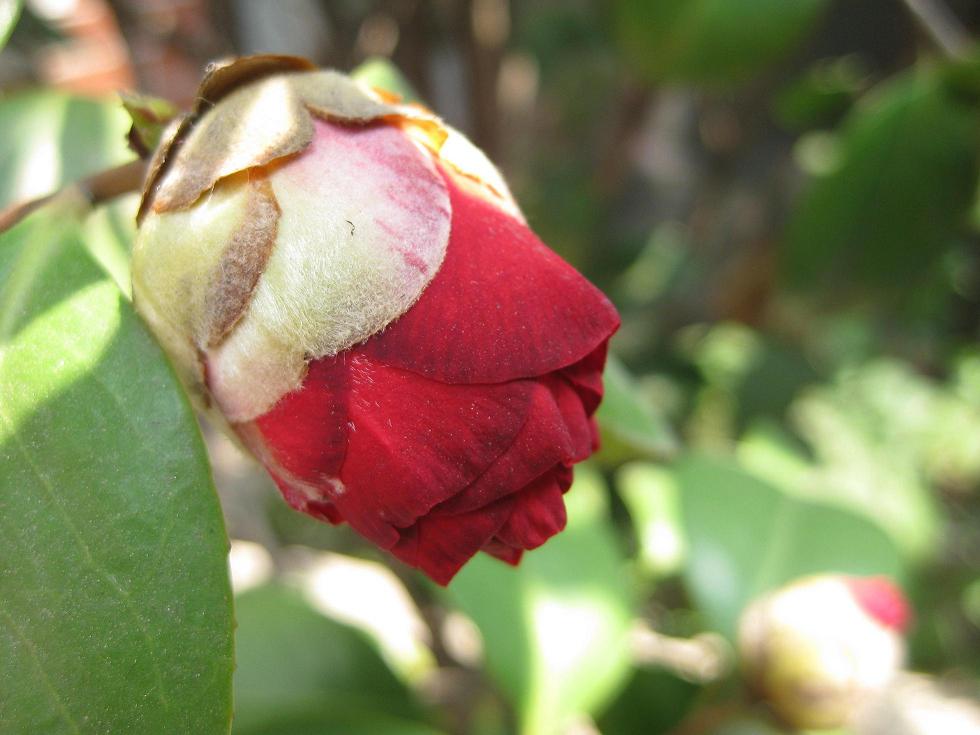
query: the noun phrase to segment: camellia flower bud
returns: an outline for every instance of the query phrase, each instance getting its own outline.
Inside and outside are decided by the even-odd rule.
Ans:
[[[885,688],[903,664],[905,647],[902,635],[911,617],[903,594],[892,582],[882,577],[864,578],[826,575],[806,578],[781,589],[749,605],[740,622],[738,643],[742,669],[750,686],[771,705],[777,714],[791,726],[803,729],[837,728],[846,725],[872,696]]]
[[[602,396],[601,374],[609,338],[619,323],[610,301],[533,236],[497,170],[472,144],[427,111],[295,58],[261,56],[242,59],[213,69],[203,82],[197,107],[169,132],[150,164],[133,258],[133,301],[169,353],[196,402],[217,413],[265,466],[292,507],[332,523],[346,522],[373,542],[444,584],[480,549],[511,563],[564,527],[563,493],[571,484],[571,466],[595,450],[598,438],[592,416]]]

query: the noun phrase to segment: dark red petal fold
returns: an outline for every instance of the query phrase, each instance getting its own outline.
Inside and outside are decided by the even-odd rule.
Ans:
[[[397,529],[411,526],[417,519],[476,480],[511,445],[527,418],[535,382],[518,381],[496,385],[450,385],[426,379],[414,373],[387,366],[361,354],[355,349],[312,363],[303,388],[290,394],[255,422],[276,462],[292,477],[279,473],[280,483],[292,484],[294,498],[299,482],[318,487],[332,508],[320,512],[329,517],[337,512],[356,529],[382,547],[389,547],[400,538]],[[341,430],[346,438],[346,451],[340,451],[344,443],[333,439]]]
[[[566,513],[562,495],[562,490],[554,477],[549,475],[542,478],[516,495],[514,506],[507,520],[496,533],[496,539],[511,547],[529,550],[536,548],[565,527],[566,521]]]
[[[528,383],[533,386],[529,409],[529,416],[512,443],[480,477],[445,504],[446,510],[456,513],[471,511],[517,491],[532,483],[544,474],[585,459],[592,451],[592,432],[580,404],[569,400],[569,394],[574,397],[574,391],[558,378],[549,376],[540,382]]]
[[[606,340],[582,360],[570,366],[563,368],[560,372],[577,390],[589,417],[596,411],[604,393],[602,378],[608,350],[608,343]]]
[[[387,363],[448,383],[495,383],[542,375],[578,362],[600,347],[617,328],[620,318],[607,298],[545,245],[524,224],[483,199],[461,189],[451,176],[446,176],[452,207],[451,233],[446,255],[440,270],[414,306],[380,334],[368,340],[362,347],[364,353]]]
[[[409,565],[419,568],[440,584],[446,585],[460,568],[492,538],[511,515],[514,498],[508,497],[495,503],[471,512],[459,514],[445,514],[438,511],[421,518],[409,528],[401,530],[401,538],[389,549],[394,555]]]

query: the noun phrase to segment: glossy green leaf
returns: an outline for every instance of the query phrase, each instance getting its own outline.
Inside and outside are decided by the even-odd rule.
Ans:
[[[740,612],[751,599],[803,575],[824,572],[832,572],[862,575],[882,574],[900,578],[902,571],[898,551],[884,532],[866,520],[833,507],[799,500],[738,468],[729,461],[689,455],[675,466],[676,479],[680,490],[685,529],[689,546],[685,577],[690,593],[709,624],[724,634],[733,635]]]
[[[0,596],[0,733],[226,733],[231,715],[232,634],[231,595],[226,566],[227,537],[195,418],[168,364],[114,283],[95,265],[82,244],[73,205],[58,202],[39,211],[0,238]]]
[[[618,37],[636,70],[655,81],[722,82],[744,78],[776,60],[810,28],[821,12],[829,3],[825,0],[632,0],[617,0],[615,7]]]
[[[527,553],[516,570],[483,554],[469,562],[448,587],[448,595],[477,625],[483,637],[487,668],[517,709],[522,735],[551,735],[562,730],[574,716],[599,710],[619,688],[628,670],[627,634],[632,607],[625,565],[607,516],[601,479],[587,468],[576,468],[576,482],[566,497],[569,514],[568,528],[538,549]]]
[[[9,39],[20,16],[23,5],[23,0],[0,0],[0,49],[1,51]]]
[[[604,375],[605,396],[595,417],[603,430],[635,450],[656,456],[670,455],[678,449],[678,442],[672,428],[665,417],[657,411],[656,407],[640,390],[626,368],[614,355],[609,355]]]
[[[905,298],[909,281],[929,273],[937,258],[948,248],[956,232],[964,226],[976,191],[980,138],[976,135],[980,114],[949,90],[939,74],[927,70],[907,74],[877,90],[848,116],[827,172],[813,180],[787,229],[785,263],[796,283],[833,282],[835,288],[856,282],[891,287],[895,294]]]
[[[421,719],[421,710],[408,691],[381,659],[380,654],[360,631],[334,621],[313,610],[296,591],[272,585],[243,593],[236,601],[236,620],[235,735],[314,733],[318,735],[349,735],[362,732],[418,735],[433,733]]]
[[[71,96],[57,91],[28,91],[0,99],[0,186],[0,207],[12,202],[45,195],[57,189],[63,184],[132,159],[134,155],[127,147],[126,137],[129,126],[129,118],[117,100],[101,101]]]

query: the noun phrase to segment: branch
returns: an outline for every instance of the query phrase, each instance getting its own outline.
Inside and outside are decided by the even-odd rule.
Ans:
[[[96,173],[72,185],[92,206],[100,204],[122,195],[140,190],[148,162],[138,159],[128,163]],[[29,201],[15,203],[0,211],[0,234],[4,233],[30,214],[52,200],[60,191]]]
[[[960,59],[967,57],[974,42],[970,34],[954,13],[942,0],[902,0],[939,49],[951,58]]]

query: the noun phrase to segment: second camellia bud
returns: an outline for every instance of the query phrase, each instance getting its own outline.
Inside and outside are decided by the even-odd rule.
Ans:
[[[359,533],[444,584],[479,550],[512,563],[562,529],[566,520],[562,495],[571,485],[571,467],[594,451],[598,440],[593,415],[600,401],[607,342],[619,320],[609,300],[533,236],[497,170],[465,138],[422,108],[404,105],[341,75],[290,57],[251,57],[214,69],[201,85],[199,106],[174,127],[150,163],[133,260],[134,303],[167,350],[196,402],[216,414],[263,463],[292,507],[332,523],[349,522]]]
[[[744,675],[751,688],[772,707],[778,716],[793,727],[804,729],[839,728],[852,721],[862,707],[889,684],[904,662],[905,647],[902,635],[909,621],[909,608],[900,590],[886,578],[861,578],[838,575],[825,575],[802,579],[752,603],[741,617],[738,640],[739,654]]]

